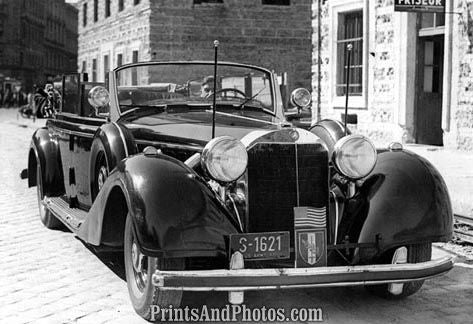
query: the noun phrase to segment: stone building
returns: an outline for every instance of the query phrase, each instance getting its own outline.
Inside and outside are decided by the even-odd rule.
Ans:
[[[64,73],[68,71],[74,71],[77,64],[77,31],[78,11],[73,5],[65,4],[63,0],[45,0],[45,14],[47,18],[45,22],[44,39],[45,75],[50,78]]]
[[[454,149],[473,150],[473,0],[444,1],[446,13],[419,13],[394,11],[394,0],[313,0],[313,74],[312,85],[314,102],[313,119],[328,117],[340,118],[345,106],[346,46],[349,42],[353,45],[349,98],[349,114],[356,114],[358,118],[357,132],[369,135],[379,144],[386,144],[393,140],[423,144],[438,145]]]
[[[77,65],[76,61],[77,51],[77,9],[61,0],[0,0],[0,74],[5,78],[11,78],[21,81],[25,89],[29,90],[34,83],[42,83],[50,78],[66,71],[75,71]]]
[[[103,81],[105,72],[122,64],[139,61],[160,60],[213,60],[213,42],[216,38],[220,41],[219,56],[220,60],[233,61],[258,65],[272,69],[281,74],[287,72],[288,87],[304,86],[309,88],[311,83],[311,55],[312,51],[311,36],[311,0],[82,0],[78,2],[79,10],[79,71],[88,72],[90,80]]]

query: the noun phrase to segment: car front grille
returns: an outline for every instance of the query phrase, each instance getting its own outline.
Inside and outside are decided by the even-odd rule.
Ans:
[[[246,222],[248,232],[291,231],[291,242],[293,242],[294,216],[294,207],[300,206],[321,207],[328,206],[328,160],[327,151],[320,143],[306,144],[284,143],[259,143],[248,149],[248,218]]]

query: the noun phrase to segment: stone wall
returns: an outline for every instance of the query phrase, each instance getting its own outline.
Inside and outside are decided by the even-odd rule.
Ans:
[[[383,146],[393,141],[402,141],[403,129],[395,121],[395,114],[398,108],[398,79],[396,66],[398,61],[396,48],[400,36],[396,29],[396,23],[392,0],[379,0],[371,2],[363,1],[364,5],[368,3],[369,23],[367,38],[363,41],[368,41],[367,70],[367,105],[362,108],[354,108],[349,104],[349,113],[358,115],[358,125],[350,127],[353,132],[360,133],[370,137],[378,146]],[[318,35],[318,4],[316,0],[312,4],[313,18],[312,26],[314,31],[312,40],[313,44],[312,89],[314,106],[313,113],[314,120],[321,118],[333,118],[341,121],[341,114],[345,112],[343,106],[334,106],[331,94],[331,76],[332,62],[330,46],[335,40],[336,35],[332,35],[330,25],[334,22],[330,12],[331,8],[328,1],[323,2],[321,9],[321,36],[320,59],[318,47],[319,42]],[[319,95],[318,66],[319,59],[321,63],[320,72],[320,93]],[[317,100],[320,95],[320,117],[317,111]],[[355,98],[350,97],[349,102]]]
[[[473,0],[455,0],[452,7],[454,12],[461,13],[455,16],[453,30],[453,54],[452,54],[454,66],[453,80],[454,84],[452,98],[453,98],[451,116],[451,132],[447,135],[447,139],[451,146],[463,150],[473,151]]]
[[[402,21],[400,13],[394,12],[393,0],[361,1],[368,7],[369,31],[366,39],[369,43],[367,109],[350,109],[348,113],[356,113],[358,117],[358,125],[353,131],[367,135],[379,145],[384,145],[394,140],[412,142],[414,133],[415,107],[406,108],[406,102],[410,100],[413,106],[415,90],[405,91],[404,87],[415,87],[415,81],[411,80],[409,85],[401,80],[408,73],[414,73],[415,65],[410,65],[411,72],[406,72],[405,62],[411,62],[416,56],[415,41],[410,43],[408,49],[401,55],[400,47],[406,36],[401,30],[415,32],[415,14]],[[473,0],[453,0],[445,29],[445,54],[448,49],[448,39],[451,38],[452,44],[451,58],[446,56],[445,64],[451,66],[451,83],[448,79],[449,75],[444,70],[444,83],[449,84],[444,91],[443,115],[444,145],[448,149],[473,150]],[[324,118],[334,118],[339,119],[343,109],[334,108],[330,94],[331,83],[330,76],[332,65],[330,54],[330,47],[335,38],[331,33],[330,1],[322,1],[321,19],[320,78],[320,117],[317,113],[317,101],[319,88],[318,47],[318,0],[314,0],[312,5],[313,19],[312,23],[313,35],[312,85],[314,106],[313,119]],[[407,29],[401,24],[408,21],[413,22]],[[451,96],[447,95],[446,90],[451,90]],[[447,25],[450,18],[453,26]],[[399,95],[404,91],[405,98]],[[417,37],[416,33],[408,37]],[[404,57],[412,54],[412,58]]]
[[[123,63],[131,63],[132,50],[139,50],[139,61],[154,60],[213,60],[214,54],[213,42],[216,38],[220,41],[219,56],[220,60],[234,61],[242,63],[248,63],[269,68],[279,73],[288,72],[288,88],[301,87],[310,88],[311,78],[311,0],[291,0],[291,6],[263,5],[261,0],[225,0],[221,3],[209,3],[190,0],[141,0],[139,5],[134,5],[134,0],[126,0],[123,12],[118,12],[118,1],[112,1],[111,13],[110,17],[105,18],[105,0],[98,0],[98,21],[94,23],[94,0],[82,0],[79,4],[79,50],[78,69],[82,70],[82,62],[86,61],[86,71],[92,73],[92,58],[98,59],[98,76],[103,75],[101,70],[104,52],[109,52],[113,59],[111,68],[115,67],[117,53],[123,52]],[[87,26],[82,25],[83,3],[87,3]]]
[[[104,81],[103,59],[105,54],[109,56],[110,69],[117,67],[117,58],[118,54],[122,55],[123,64],[132,62],[133,51],[138,51],[138,61],[147,61],[151,59],[150,40],[150,0],[141,0],[139,4],[135,5],[133,0],[124,0],[124,10],[118,11],[118,1],[110,1],[111,5],[109,17],[105,17],[105,0],[98,0],[98,8],[97,21],[94,21],[94,1],[90,0],[83,0],[78,4],[79,10],[79,25],[78,70],[82,72],[83,62],[85,62],[85,72],[89,72],[89,80],[92,80],[93,59],[97,59],[97,81]],[[84,3],[87,3],[87,22],[85,26],[83,25]]]
[[[234,61],[242,63],[248,63],[265,67],[280,73],[288,72],[289,89],[296,87],[303,87],[310,88],[311,72],[311,0],[291,0],[291,6],[263,5],[261,0],[225,0],[221,3],[206,3],[196,4],[191,0],[157,0],[152,2],[151,35],[151,46],[157,60],[213,60],[213,42],[216,38],[220,41],[219,56],[220,60]]]

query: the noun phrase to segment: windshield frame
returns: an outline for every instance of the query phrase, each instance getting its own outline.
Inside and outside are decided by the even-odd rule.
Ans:
[[[209,61],[162,61],[156,62],[150,61],[152,62],[141,62],[126,64],[116,68],[111,73],[113,76],[110,81],[111,89],[113,89],[113,100],[116,104],[116,108],[118,117],[126,115],[126,111],[122,111],[119,104],[118,93],[117,76],[120,71],[134,67],[160,65],[204,65],[213,66],[215,62]],[[219,66],[241,67],[242,68],[253,69],[267,74],[270,85],[269,89],[272,100],[273,109],[262,108],[265,112],[277,117],[279,105],[278,103],[277,90],[275,87],[275,79],[273,74],[274,73],[267,69],[253,65],[229,62],[222,61],[217,63],[217,72]]]

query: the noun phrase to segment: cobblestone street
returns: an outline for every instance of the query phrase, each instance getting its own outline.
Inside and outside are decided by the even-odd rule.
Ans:
[[[121,253],[95,253],[67,231],[51,231],[42,226],[38,214],[36,188],[27,188],[27,182],[19,179],[19,174],[27,165],[27,153],[31,136],[35,129],[45,124],[43,120],[35,121],[18,118],[15,109],[0,109],[0,172],[1,176],[0,201],[0,323],[145,323],[133,310],[129,298],[123,270]],[[427,281],[420,292],[409,298],[398,301],[389,301],[372,296],[363,287],[251,292],[246,294],[246,305],[253,308],[262,306],[280,308],[320,307],[323,312],[324,320],[330,323],[473,323],[472,307],[473,303],[473,260],[457,257],[454,269],[441,277]],[[185,295],[183,303],[192,306],[205,304],[209,307],[221,307],[227,303],[226,293],[202,294]],[[433,252],[434,258],[449,252],[436,247]]]

